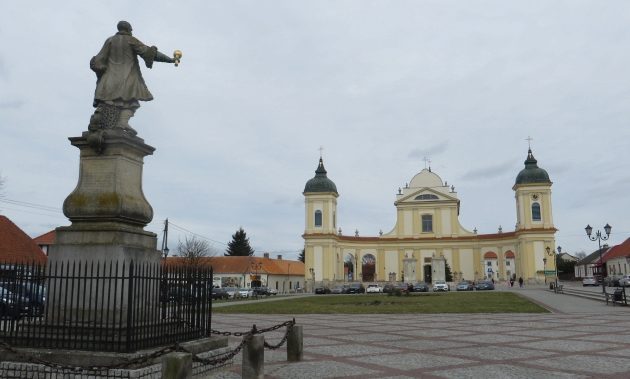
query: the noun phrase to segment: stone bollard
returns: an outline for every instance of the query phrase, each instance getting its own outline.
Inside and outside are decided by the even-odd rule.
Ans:
[[[242,359],[242,379],[259,379],[264,378],[264,335],[252,335],[243,348]]]
[[[293,325],[289,330],[287,338],[287,361],[292,362],[302,361],[303,357],[303,330],[301,325]]]
[[[162,369],[161,371],[163,379],[188,379],[192,377],[192,354],[180,352],[173,352],[162,357]]]

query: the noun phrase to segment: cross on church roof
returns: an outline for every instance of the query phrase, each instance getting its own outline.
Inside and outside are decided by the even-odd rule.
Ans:
[[[319,148],[320,154],[320,158],[324,157],[323,156],[323,150],[324,150],[323,146],[320,146]]]
[[[431,161],[429,158],[425,157],[423,159],[425,163],[425,170],[427,167],[427,165],[430,171],[430,167]]]
[[[530,136],[529,135],[527,139],[526,139],[528,142],[528,147],[531,151],[531,141],[534,139]]]

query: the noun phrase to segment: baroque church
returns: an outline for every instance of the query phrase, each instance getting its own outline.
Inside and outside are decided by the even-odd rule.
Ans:
[[[497,281],[522,278],[526,282],[535,283],[544,282],[544,275],[552,276],[555,269],[555,259],[546,256],[546,247],[555,250],[555,231],[552,212],[551,183],[548,173],[537,165],[537,161],[529,148],[524,167],[518,174],[512,187],[515,194],[516,210],[515,230],[479,235],[476,230],[470,231],[459,223],[460,201],[453,187],[449,187],[437,174],[426,168],[416,174],[404,188],[399,189],[395,199],[397,220],[391,232],[373,236],[344,235],[337,225],[337,200],[339,196],[335,183],[329,179],[321,157],[314,177],[306,183],[303,194],[305,198],[305,282],[313,286],[317,283],[329,286],[350,281],[375,282],[410,282],[424,281],[428,283],[444,278],[446,265],[450,270],[454,281],[490,279]]]

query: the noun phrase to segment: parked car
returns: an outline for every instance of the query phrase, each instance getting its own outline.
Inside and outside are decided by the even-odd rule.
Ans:
[[[605,278],[604,279],[604,285],[607,286],[614,286],[616,287],[620,285],[620,283],[619,282],[622,277],[623,276],[615,275],[610,275]]]
[[[319,286],[321,287],[316,287],[314,292],[316,293],[314,294],[330,294],[331,292],[331,291],[328,287],[324,286]]]
[[[24,315],[28,314],[30,312],[30,308],[29,303],[27,298],[22,297],[18,294],[11,291],[4,287],[0,287],[0,318],[6,318],[17,319]]]
[[[229,295],[225,289],[217,287],[212,289],[212,298],[213,300],[220,299],[228,299],[229,297]]]
[[[583,286],[598,286],[598,283],[595,277],[593,276],[585,276],[584,278],[583,276],[582,282]]]
[[[384,293],[390,293],[394,292],[395,288],[396,288],[394,284],[388,283],[383,286],[382,291]]]
[[[19,296],[21,298],[25,299],[28,310],[28,315],[33,316],[41,316],[43,313],[46,301],[46,287],[37,283],[28,281],[20,281],[18,282],[0,282],[0,286]]]
[[[481,281],[476,284],[475,287],[476,290],[494,290],[495,288],[495,286],[493,282],[491,281],[486,281],[488,280],[484,281]]]
[[[474,289],[474,287],[471,282],[467,281],[461,281],[461,282],[457,284],[456,289],[458,291],[473,291]]]
[[[403,293],[407,293],[409,289],[409,285],[404,283],[396,283],[394,286],[394,292],[397,291],[399,291]]]
[[[619,279],[619,286],[626,287],[626,286],[630,286],[630,275],[625,275]]]
[[[228,295],[229,299],[234,299],[240,297],[239,288],[235,287],[224,287],[224,288]]]
[[[276,295],[278,294],[278,290],[273,288],[269,288],[268,291],[270,295]]]
[[[369,284],[367,287],[365,292],[368,293],[382,293],[383,289],[380,285],[376,284]]]
[[[270,289],[267,287],[254,287],[251,296],[270,296],[271,294]],[[277,290],[276,293],[277,295]]]
[[[238,290],[240,298],[249,298],[250,296],[254,296],[254,290],[250,288],[241,288]]]
[[[412,289],[413,292],[427,292],[429,291],[429,287],[426,283],[422,282],[418,282],[418,283],[413,284]]]
[[[330,293],[333,294],[342,294],[346,293],[347,287],[346,285],[340,285],[333,288]]]
[[[433,290],[434,292],[441,291],[449,291],[449,287],[447,283],[445,281],[441,280],[437,280],[433,285]]]
[[[366,290],[362,283],[351,283],[348,287],[345,293],[352,294],[361,294],[366,292]]]

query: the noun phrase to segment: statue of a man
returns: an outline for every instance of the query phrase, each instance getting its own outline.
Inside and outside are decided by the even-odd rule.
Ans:
[[[90,129],[101,128],[121,128],[135,136],[136,131],[129,126],[128,122],[140,105],[138,101],[149,101],[154,98],[149,91],[142,76],[137,56],[142,58],[148,68],[152,68],[154,62],[176,63],[175,59],[169,57],[158,51],[157,47],[144,45],[141,41],[132,36],[132,28],[129,22],[121,21],[117,25],[118,33],[107,39],[99,53],[90,60],[90,68],[96,73],[97,81],[93,105],[96,110],[90,125]]]

